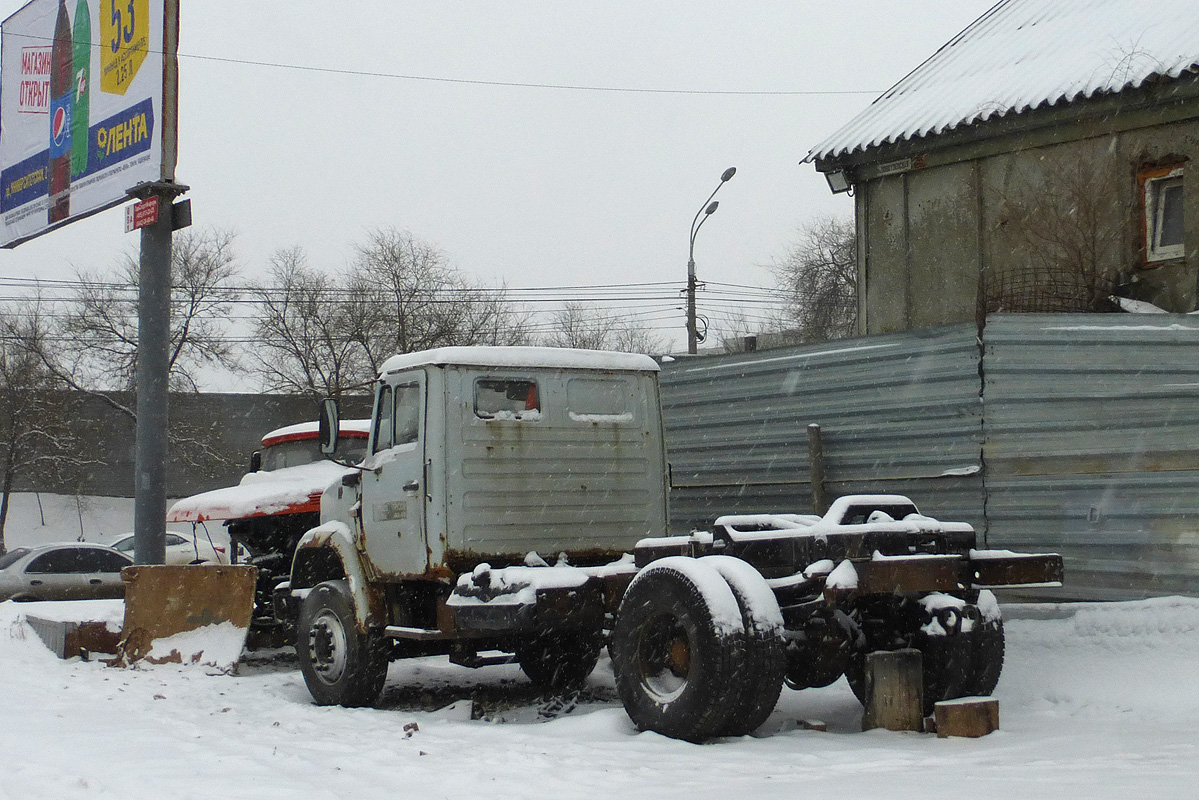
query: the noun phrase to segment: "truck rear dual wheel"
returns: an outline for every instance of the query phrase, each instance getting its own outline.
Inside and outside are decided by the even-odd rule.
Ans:
[[[744,663],[734,686],[730,715],[719,734],[725,736],[743,736],[757,730],[767,719],[777,704],[781,691],[786,665],[782,615],[773,592],[757,570],[741,559],[728,556],[710,556],[699,559],[700,563],[713,567],[728,584],[740,607],[744,629]]]
[[[936,702],[970,696],[986,696],[992,694],[997,685],[1004,661],[1005,641],[1002,619],[996,619],[982,623],[981,629],[968,634],[945,637],[930,637],[922,635],[912,644],[922,653],[924,712],[926,716],[932,713]],[[845,674],[851,689],[860,702],[865,703],[865,652],[858,652],[851,656]]]
[[[628,588],[620,606],[612,636],[613,664],[617,690],[628,714],[638,727],[696,743],[716,735],[742,735],[758,727],[774,707],[782,684],[783,659],[781,641],[768,605],[774,596],[754,569],[736,559],[696,559],[672,557],[659,560],[642,571]]]
[[[377,701],[385,682],[389,658],[389,642],[377,632],[359,630],[347,582],[343,579],[323,582],[312,589],[302,603],[298,620],[296,649],[302,673],[309,691],[318,705],[339,705],[347,707],[371,706]]]

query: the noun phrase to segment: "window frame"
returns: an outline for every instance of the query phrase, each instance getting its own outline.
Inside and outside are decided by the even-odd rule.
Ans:
[[[541,420],[543,412],[542,390],[538,380],[533,377],[489,374],[475,377],[471,384],[471,407],[475,418],[487,422],[505,421],[534,422]],[[505,396],[509,384],[526,384],[526,408],[522,410],[506,410],[486,411],[480,410],[480,389],[485,388],[492,391],[496,391],[495,387],[484,384],[505,385]],[[527,408],[530,396],[535,400],[536,408]]]
[[[1183,225],[1183,241],[1177,244],[1160,245],[1160,239],[1165,206],[1161,202],[1162,194],[1168,189],[1177,186],[1183,191],[1183,209],[1185,214],[1185,195],[1184,164],[1173,165],[1142,170],[1139,175],[1142,206],[1142,229],[1145,265],[1156,266],[1162,263],[1185,258],[1185,215]]]
[[[380,386],[376,401],[375,413],[372,428],[372,453],[378,453],[393,446],[394,432],[394,388],[389,384],[384,383]],[[386,425],[386,443],[384,443],[383,436],[385,423]]]
[[[423,394],[421,390],[422,385],[419,381],[413,380],[395,384],[393,388],[392,409],[393,418],[392,423],[392,435],[393,447],[419,442],[423,425]],[[406,418],[401,420],[400,409],[410,409],[415,412],[410,420]],[[406,425],[401,429],[401,421],[414,423],[414,427],[410,428]]]
[[[372,438],[373,442],[372,454],[389,449],[419,442],[424,424],[424,404],[423,381],[415,379],[383,384],[379,390],[375,409]],[[414,415],[406,415],[401,421],[400,408],[415,411]],[[407,423],[414,423],[415,427],[409,427]],[[406,424],[401,430],[400,421]],[[383,436],[385,429],[387,436]]]

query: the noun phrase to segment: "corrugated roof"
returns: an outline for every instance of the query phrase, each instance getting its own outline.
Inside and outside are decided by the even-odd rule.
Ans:
[[[1002,0],[836,132],[811,150],[804,161],[839,156],[863,149],[950,130],[973,123],[1061,102],[1134,88],[1162,76],[1173,78],[1199,67],[1199,2],[1195,0]]]

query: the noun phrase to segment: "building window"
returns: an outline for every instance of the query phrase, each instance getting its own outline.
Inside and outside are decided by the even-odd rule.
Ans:
[[[1177,166],[1146,171],[1141,174],[1145,215],[1144,223],[1146,261],[1150,263],[1182,258],[1184,254],[1183,167]]]

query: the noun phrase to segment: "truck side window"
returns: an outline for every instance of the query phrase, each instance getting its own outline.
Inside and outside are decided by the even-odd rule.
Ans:
[[[377,404],[377,410],[375,422],[374,453],[393,447],[394,398],[392,387],[384,385],[381,389]]]
[[[634,390],[627,381],[615,377],[610,379],[572,378],[567,382],[567,407],[570,418],[575,421],[598,422],[631,422],[633,418],[632,408],[634,395]]]
[[[419,383],[411,383],[397,386],[396,391],[394,418],[394,445],[400,445],[418,441],[419,433],[421,410],[421,395]]]
[[[474,411],[477,417],[484,419],[533,419],[539,417],[541,408],[537,386],[534,381],[519,379],[500,379],[482,378],[475,381]]]

